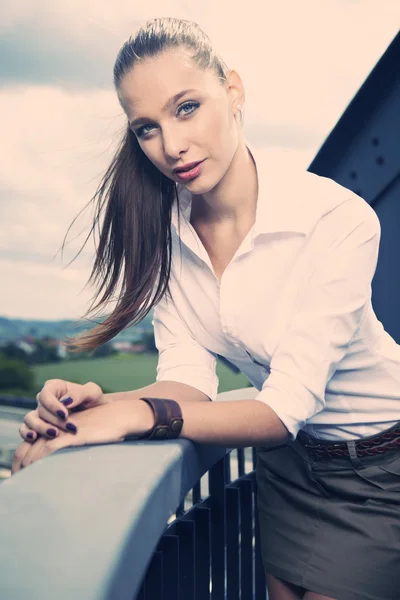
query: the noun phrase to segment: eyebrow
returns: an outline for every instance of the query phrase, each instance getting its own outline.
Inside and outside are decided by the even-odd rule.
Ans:
[[[174,105],[178,100],[186,94],[190,92],[199,91],[195,89],[186,89],[176,94],[167,101],[167,102],[162,109],[163,112],[167,111],[170,107]],[[147,122],[149,119],[145,117],[141,117],[136,119],[129,123],[130,127],[132,127],[139,124],[143,122]]]

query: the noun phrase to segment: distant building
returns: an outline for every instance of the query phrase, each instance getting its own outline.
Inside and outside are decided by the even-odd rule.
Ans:
[[[14,346],[22,350],[27,354],[32,354],[35,350],[35,345],[23,339],[18,341],[14,343]]]
[[[133,343],[128,341],[121,341],[117,342],[117,341],[112,343],[112,347],[120,352],[127,353],[139,353],[145,351],[146,348],[144,344],[137,343]]]

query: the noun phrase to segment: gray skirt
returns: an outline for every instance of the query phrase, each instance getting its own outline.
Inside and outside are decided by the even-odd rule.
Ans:
[[[271,448],[258,447],[256,464],[257,498],[262,557],[265,572],[308,590],[340,600],[400,600],[400,448],[389,450],[384,454],[363,457],[357,467],[346,457],[318,460],[313,460],[298,439],[282,446]]]

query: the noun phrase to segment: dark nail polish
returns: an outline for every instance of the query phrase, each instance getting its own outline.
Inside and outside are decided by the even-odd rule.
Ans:
[[[71,423],[69,423],[66,425],[66,429],[74,433],[76,433],[77,429],[75,425]]]
[[[32,432],[28,432],[27,434],[27,438],[29,439],[33,439],[33,434]]]
[[[52,437],[55,437],[57,434],[56,430],[51,428],[47,430],[47,434]]]
[[[57,411],[57,415],[61,418],[65,420],[66,419],[66,415],[63,411],[59,410]]]
[[[73,399],[71,397],[67,397],[69,398],[66,398],[62,400],[61,399],[61,403],[62,403],[66,406],[67,406],[73,403]]]

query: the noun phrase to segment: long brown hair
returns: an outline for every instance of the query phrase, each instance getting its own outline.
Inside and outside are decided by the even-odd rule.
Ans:
[[[110,340],[125,328],[141,321],[169,288],[171,264],[171,216],[173,201],[177,200],[178,225],[180,221],[179,199],[175,182],[168,178],[158,170],[142,151],[136,137],[127,124],[125,132],[112,161],[91,201],[98,201],[92,228],[85,242],[99,223],[103,208],[105,212],[97,248],[95,239],[96,254],[92,272],[86,285],[93,283],[98,284],[98,290],[89,309],[83,318],[96,309],[104,307],[110,299],[122,277],[122,287],[116,306],[112,313],[95,327],[78,336],[66,339],[66,346],[70,352],[92,350]],[[113,68],[114,86],[117,91],[122,80],[139,59],[156,56],[167,49],[183,47],[192,51],[192,57],[201,69],[212,69],[220,81],[226,79],[227,67],[220,57],[213,51],[210,40],[195,22],[167,17],[150,20],[125,42],[118,54]],[[102,298],[92,307],[102,292]]]

